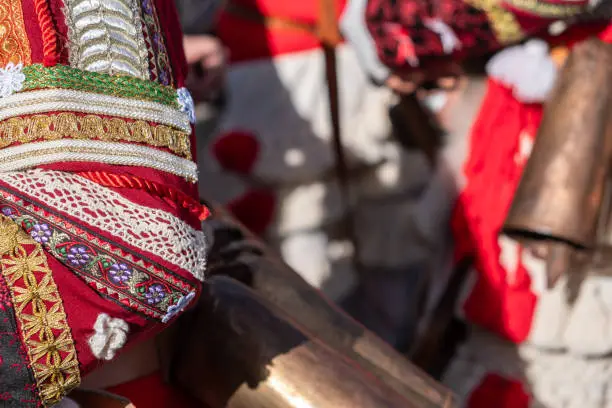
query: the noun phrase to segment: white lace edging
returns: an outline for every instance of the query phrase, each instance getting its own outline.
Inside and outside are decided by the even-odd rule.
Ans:
[[[193,162],[170,153],[145,146],[124,143],[68,139],[23,144],[0,150],[0,172],[21,170],[44,164],[67,161],[97,162],[118,165],[140,166],[152,168],[183,177],[193,182],[197,181],[197,165]]]
[[[40,202],[90,226],[105,231],[135,248],[155,255],[172,264],[189,272],[200,281],[204,280],[207,242],[203,232],[197,231],[183,221],[168,212],[135,204],[117,193],[79,176],[64,172],[35,169],[23,172],[0,173],[0,180],[31,197],[33,203]]]
[[[156,102],[131,99],[80,91],[63,89],[49,89],[24,92],[10,95],[4,98],[0,98],[0,121],[13,117],[32,114],[63,111],[77,112],[121,117],[158,123],[174,127],[186,132],[191,132],[191,123],[187,114],[177,109]]]

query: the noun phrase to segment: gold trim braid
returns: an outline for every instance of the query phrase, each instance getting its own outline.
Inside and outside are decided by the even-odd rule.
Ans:
[[[45,254],[40,244],[31,237],[13,221],[4,216],[0,216],[0,267],[9,287],[23,342],[25,346],[43,405],[50,406],[58,402],[71,390],[77,387],[81,381],[76,350],[61,299]]]
[[[525,38],[525,34],[513,13],[505,9],[501,4],[501,0],[465,0],[466,3],[485,12],[486,13],[497,39],[502,45],[506,45],[518,42]]]
[[[144,121],[130,121],[120,118],[108,118],[95,115],[80,116],[70,112],[56,114],[43,114],[26,117],[16,117],[0,122],[0,149],[7,147],[15,143],[29,143],[37,141],[46,141],[63,139],[96,140],[111,142],[129,142],[142,144],[155,147],[167,148],[174,153],[188,160],[192,160],[190,138],[188,133],[163,125],[154,126]]]

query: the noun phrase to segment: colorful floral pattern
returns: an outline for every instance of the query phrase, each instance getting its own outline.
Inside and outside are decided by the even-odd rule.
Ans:
[[[102,295],[132,308],[148,317],[166,321],[184,307],[186,297],[197,289],[197,285],[148,260],[142,258],[142,254],[135,254],[119,247],[101,236],[95,236],[66,221],[56,217],[45,210],[28,203],[27,207],[16,203],[21,201],[15,197],[9,201],[4,197],[8,192],[0,191],[0,212],[17,223],[52,255],[65,265]]]

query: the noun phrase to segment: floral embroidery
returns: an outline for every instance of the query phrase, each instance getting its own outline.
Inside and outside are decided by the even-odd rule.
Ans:
[[[11,62],[15,64],[21,62],[27,65],[31,63],[31,50],[25,26],[22,5],[22,1],[6,0],[0,0],[0,65],[5,65]]]
[[[176,304],[171,306],[168,310],[168,313],[163,317],[162,322],[165,323],[169,322],[173,318],[182,312],[191,302],[195,298],[196,294],[195,292],[191,292],[180,299]]]
[[[14,93],[22,90],[24,82],[26,78],[24,73],[22,71],[23,66],[20,62],[19,64],[8,63],[4,68],[0,68],[0,98],[6,97]]]
[[[185,279],[181,278],[160,266],[151,265],[150,261],[143,259],[141,255],[131,254],[125,249],[120,250],[112,243],[99,236],[94,236],[69,223],[33,206],[31,210],[6,201],[0,194],[0,211],[18,224],[34,239],[42,237],[40,232],[46,239],[40,242],[50,254],[68,267],[78,276],[104,296],[128,306],[149,317],[161,320],[169,313],[172,306],[179,305],[182,299],[191,292],[195,291],[196,287]]]
[[[8,241],[15,242],[15,247],[1,253],[0,267],[10,289],[16,317],[20,324],[21,336],[24,341],[40,397],[44,405],[52,405],[58,402],[71,390],[80,384],[80,375],[75,347],[61,299],[45,254],[40,244],[19,228],[15,229],[16,224],[8,218],[0,216],[0,236],[9,237]]]
[[[181,88],[177,90],[177,96],[179,105],[182,112],[188,115],[189,119],[192,124],[196,124],[195,106],[194,101],[189,91],[185,88]]]
[[[41,244],[48,243],[50,237],[52,232],[47,224],[42,223],[40,224],[35,224],[30,232],[30,234],[34,240]],[[6,214],[9,215],[11,214]]]

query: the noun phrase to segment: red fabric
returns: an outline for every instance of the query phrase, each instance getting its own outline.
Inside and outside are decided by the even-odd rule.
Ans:
[[[261,147],[255,135],[248,131],[241,131],[237,130],[221,134],[214,142],[211,147],[213,155],[224,170],[230,171],[245,175],[250,174],[258,158]]]
[[[22,7],[25,26],[31,50],[31,55],[32,63],[40,63],[43,61],[42,36],[35,9],[33,0],[23,0],[23,5]]]
[[[195,401],[177,389],[172,387],[164,382],[159,371],[150,375],[110,388],[107,391],[126,398],[132,402],[136,408],[203,408],[203,405]]]
[[[257,235],[263,235],[272,222],[274,218],[276,207],[276,197],[273,192],[266,190],[252,190],[227,204],[226,207],[231,214],[251,231]]]
[[[470,6],[462,0],[445,0],[434,2],[422,0],[369,0],[367,10],[367,24],[376,44],[379,56],[383,63],[396,70],[412,69],[416,63],[410,61],[420,60],[420,69],[427,69],[428,65],[468,55],[481,54],[499,48],[500,45],[494,35],[488,17],[485,13]],[[439,35],[426,26],[427,21],[435,18],[440,20],[452,28],[462,46],[450,56],[446,53]]]
[[[516,342],[524,340],[529,333],[536,297],[530,290],[530,278],[524,268],[514,271],[514,281],[507,282],[507,272],[499,262],[500,250],[498,239],[499,233],[522,173],[524,163],[517,163],[515,159],[521,134],[535,135],[542,113],[541,105],[525,105],[513,98],[511,90],[490,79],[483,103],[472,130],[470,144],[470,155],[464,169],[467,180],[467,184],[458,201],[453,222],[455,241],[459,243],[458,250],[462,252],[455,257],[473,255],[478,277],[477,283],[464,305],[464,312],[468,319]]]
[[[101,363],[92,353],[88,341],[92,335],[95,321],[100,313],[105,313],[114,318],[124,319],[130,326],[130,336],[126,345],[118,351],[120,355],[133,345],[153,337],[164,329],[166,325],[152,321],[134,313],[112,301],[102,298],[95,290],[74,274],[71,270],[47,253],[48,264],[53,273],[53,277],[60,293],[76,349],[80,368],[82,375],[89,373],[96,369]]]
[[[166,47],[172,69],[175,82],[177,88],[184,87],[188,72],[187,64],[183,46],[183,36],[179,18],[174,1],[166,0],[155,0],[155,4],[160,26],[166,41]]]
[[[530,395],[525,391],[521,382],[516,380],[509,379],[496,374],[489,374],[473,392],[469,398],[466,407],[469,408],[529,408],[531,399]]]
[[[175,189],[188,196],[193,197],[198,197],[197,184],[190,183],[181,177],[172,175],[164,172],[144,167],[130,166],[118,166],[100,163],[78,162],[71,162],[69,163],[56,163],[40,166],[41,168],[60,171],[71,172],[105,171],[110,173],[132,175]],[[199,220],[191,215],[190,211],[139,189],[121,188],[109,188],[117,192],[126,198],[137,204],[166,211],[182,219],[194,228],[199,229],[201,228]]]
[[[482,106],[471,132],[470,153],[464,169],[467,183],[458,200],[451,222],[456,244],[455,261],[472,256],[478,276],[476,284],[463,307],[466,316],[469,320],[517,343],[524,341],[529,333],[537,299],[530,289],[530,277],[520,262],[516,271],[505,271],[499,260],[501,250],[498,243],[498,236],[522,173],[525,162],[516,162],[520,139],[526,135],[535,137],[542,115],[542,106],[522,104],[513,97],[509,89],[490,79]],[[571,28],[562,38],[571,46],[598,31],[601,40],[612,42],[612,25],[603,29],[599,26]],[[508,282],[509,275],[513,279]]]
[[[217,27],[217,34],[230,51],[230,61],[234,63],[278,56],[290,53],[304,51],[319,48],[320,44],[319,39],[309,33],[296,29],[269,29],[258,23],[235,16],[224,10],[220,15]],[[257,11],[266,16],[275,17],[312,25],[316,25],[318,13],[318,1],[312,1],[259,0],[232,0],[237,5]],[[336,0],[338,17],[340,15],[347,0]]]
[[[68,36],[68,30],[63,12],[64,4],[62,0],[49,0],[48,3],[54,18],[53,18],[56,30],[59,38],[60,44],[59,43],[60,60],[59,62],[63,64],[68,64],[69,60],[69,51],[67,42]],[[42,44],[41,46],[41,55],[42,53]],[[34,12],[33,10],[28,12]]]

